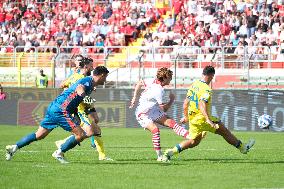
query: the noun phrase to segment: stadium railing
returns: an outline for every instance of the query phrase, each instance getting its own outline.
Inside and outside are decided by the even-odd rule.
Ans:
[[[56,87],[64,79],[68,76],[70,67],[74,66],[71,60],[75,54],[81,54],[94,58],[94,66],[100,65],[104,65],[111,69],[111,73],[109,77],[109,86],[116,87],[131,87],[138,79],[153,76],[157,68],[164,67],[169,67],[173,69],[176,74],[173,80],[173,87],[178,88],[186,88],[196,78],[200,78],[200,71],[206,65],[210,64],[216,66],[218,73],[213,85],[217,88],[247,89],[250,88],[281,88],[283,85],[282,70],[284,67],[283,56],[280,46],[266,47],[262,46],[244,47],[240,50],[236,51],[229,51],[230,46],[201,47],[167,46],[152,47],[146,46],[118,46],[106,47],[86,46],[82,47],[64,46],[59,47],[53,46],[23,47],[8,47],[0,47],[8,50],[1,53],[0,60],[0,82],[8,86],[15,86],[30,87],[34,86],[34,79],[39,69],[44,69],[44,72],[49,76],[51,85],[49,86]]]

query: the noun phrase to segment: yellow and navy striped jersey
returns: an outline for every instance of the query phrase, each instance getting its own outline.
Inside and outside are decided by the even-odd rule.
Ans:
[[[206,102],[206,106],[209,117],[211,114],[211,102],[212,90],[209,85],[208,85],[203,81],[199,80],[195,80],[197,81],[194,81],[188,90],[187,95],[187,97],[189,101],[188,110],[188,114],[189,116],[193,114],[202,114],[200,110],[199,109],[199,102],[202,100]]]

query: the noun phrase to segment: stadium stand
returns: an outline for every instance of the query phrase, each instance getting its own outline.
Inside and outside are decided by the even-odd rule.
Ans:
[[[91,56],[94,60],[94,65],[105,65],[114,69],[130,67],[137,68],[142,66],[146,68],[172,67],[183,68],[200,68],[212,63],[223,69],[251,69],[284,68],[283,58],[284,50],[284,9],[283,2],[274,0],[269,1],[197,0],[159,0],[155,1],[147,0],[104,1],[78,0],[73,1],[51,0],[5,0],[0,2],[0,67],[37,68],[43,67],[51,68],[54,63],[57,68],[69,67],[71,57],[79,53]],[[282,85],[282,80],[267,80],[249,78],[250,82],[241,81],[242,73],[239,78],[235,78],[230,75],[225,80],[233,79],[233,81],[223,82],[220,87],[230,87],[235,88],[239,86],[249,85],[258,87],[267,86],[272,87]],[[181,86],[185,86],[189,83],[187,77],[180,76],[177,80]],[[22,74],[24,81],[30,81],[29,76],[25,80],[26,74]]]

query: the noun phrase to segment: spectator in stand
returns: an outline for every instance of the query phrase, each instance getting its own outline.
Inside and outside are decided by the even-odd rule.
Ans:
[[[246,18],[247,22],[248,32],[247,31],[248,35],[248,38],[252,36],[251,35],[255,33],[257,22],[257,17],[250,12],[248,16]]]
[[[55,33],[55,38],[58,46],[62,46],[61,45],[63,41],[63,39],[66,34],[64,28],[60,28],[58,32]]]
[[[235,51],[235,47],[233,47],[233,42],[229,42],[227,47],[225,47],[224,51],[225,49],[225,54],[233,54]]]
[[[216,47],[218,46],[217,39],[216,41],[214,37],[210,37],[208,41],[207,39],[205,42],[205,48],[206,46],[205,51],[206,55],[208,53],[214,53],[216,50],[215,46]]]
[[[232,36],[232,38],[230,38],[230,39],[233,44],[233,46],[237,46],[239,43],[239,36],[238,38],[237,34],[234,33]]]
[[[115,41],[118,46],[125,46],[125,34],[121,32],[121,29],[117,29],[119,30],[114,34]]]
[[[16,52],[24,52],[24,48],[22,47],[24,47],[26,42],[23,40],[22,35],[20,32],[17,36],[17,39],[14,43],[14,47],[16,47]]]
[[[247,32],[248,32],[247,24],[245,23],[243,23],[240,28],[238,32],[237,31],[237,35],[240,37],[244,37],[247,38],[248,34]]]
[[[240,41],[243,46],[247,46],[249,44],[245,41],[245,37],[241,37],[239,38],[239,42],[240,44]]]
[[[137,23],[136,28],[141,31],[142,30],[146,30],[147,23],[146,25],[147,21],[145,17],[145,13],[143,11],[142,13],[141,11],[140,16],[137,20]]]
[[[73,43],[73,45],[81,45],[82,43],[83,38],[83,34],[80,30],[80,27],[78,26],[76,26],[74,30],[72,32],[70,37]]]
[[[103,48],[105,45],[103,40],[101,36],[99,36],[96,38],[95,47],[96,45],[95,53],[103,53],[104,52],[104,48]]]
[[[210,24],[209,30],[211,34],[211,36],[213,36],[216,42],[218,40],[221,33],[220,29],[220,25],[216,17],[215,19],[214,17],[213,21],[214,22]]]
[[[224,35],[221,35],[218,43],[218,46],[225,47],[223,46],[227,46],[227,41]]]
[[[237,65],[237,68],[243,68],[244,64],[244,55],[248,53],[245,53],[246,49],[243,44],[242,42],[239,42],[237,47],[236,48],[234,52],[234,54],[238,56],[236,61]]]
[[[172,14],[169,14],[168,18],[166,19],[165,20],[165,24],[170,31],[171,31],[173,26],[174,26],[174,20],[172,16]]]
[[[144,38],[148,40],[149,38],[152,39],[152,33],[150,29],[151,28],[146,28],[146,33],[144,34]]]
[[[259,29],[263,31],[263,32],[267,32],[268,28],[268,25],[264,23],[264,19],[262,17],[262,20],[261,18],[257,24],[256,28],[259,30]]]
[[[257,38],[261,43],[262,40],[263,42],[266,36],[266,33],[263,32],[262,28],[258,28],[258,29],[255,33],[255,34]]]
[[[0,101],[3,100],[7,99],[6,98],[6,94],[3,92],[3,88],[0,82]]]
[[[173,1],[174,13],[174,24],[176,22],[177,18],[177,17],[180,13],[184,5],[184,4],[182,0],[175,0]]]
[[[100,34],[105,40],[105,38],[107,34],[110,30],[110,25],[109,27],[108,22],[109,21],[105,20],[104,19],[103,24],[100,28]]]

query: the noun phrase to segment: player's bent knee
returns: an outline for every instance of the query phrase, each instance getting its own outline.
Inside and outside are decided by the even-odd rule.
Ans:
[[[97,126],[94,128],[94,134],[96,135],[101,134],[101,128]]]

